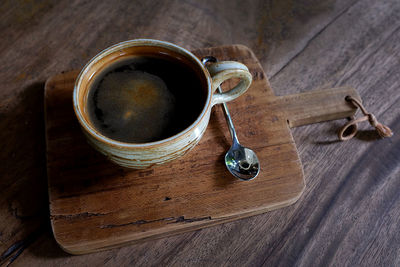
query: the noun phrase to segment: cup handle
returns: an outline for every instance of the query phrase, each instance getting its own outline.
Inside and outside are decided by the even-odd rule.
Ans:
[[[212,90],[213,92],[225,81],[232,78],[240,78],[240,82],[233,88],[225,92],[219,93],[214,93],[212,99],[212,105],[218,104],[230,101],[238,97],[244,93],[249,87],[252,81],[252,76],[248,69],[245,65],[238,62],[232,61],[220,61],[222,62],[211,63],[207,64],[207,68],[212,78]]]

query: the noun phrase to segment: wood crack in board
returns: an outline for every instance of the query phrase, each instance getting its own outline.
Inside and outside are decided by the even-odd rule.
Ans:
[[[65,214],[59,215],[51,215],[50,218],[51,220],[68,219],[66,220],[78,219],[82,219],[91,217],[96,216],[104,216],[108,214],[109,213],[97,213],[85,212],[83,213],[74,214],[70,214],[64,215]]]
[[[204,217],[198,218],[185,218],[185,216],[181,216],[177,217],[171,217],[158,219],[152,220],[139,220],[131,222],[120,224],[112,224],[102,225],[98,227],[102,229],[121,227],[132,225],[139,225],[165,221],[169,224],[176,223],[189,223],[201,221],[206,220],[211,220],[211,216]]]

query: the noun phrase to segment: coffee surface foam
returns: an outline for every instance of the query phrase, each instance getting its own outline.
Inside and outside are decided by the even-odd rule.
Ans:
[[[163,133],[173,117],[175,102],[175,97],[168,89],[163,80],[155,75],[143,71],[135,70],[137,71],[113,72],[109,73],[104,77],[94,93],[94,104],[96,107],[96,116],[98,120],[94,120],[95,123],[100,125],[95,125],[96,128],[101,128],[103,133],[113,139],[128,142],[147,142],[161,138]]]

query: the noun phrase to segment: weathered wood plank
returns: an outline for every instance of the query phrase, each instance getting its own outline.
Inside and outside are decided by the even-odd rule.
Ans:
[[[286,229],[285,237],[273,244],[268,250],[265,262],[284,265],[297,264],[302,266],[317,265],[325,266],[331,264],[340,266],[365,265],[380,266],[395,265],[399,262],[398,249],[399,234],[392,230],[398,219],[399,202],[398,193],[400,186],[398,179],[399,175],[400,147],[398,134],[390,139],[375,141],[377,137],[368,124],[360,125],[361,131],[354,141],[336,144],[336,131],[344,122],[339,121],[294,129],[293,134],[299,150],[300,156],[304,163],[307,187],[302,205],[293,213],[293,224]],[[282,95],[294,92],[302,92],[314,87],[325,87],[349,85],[357,89],[366,107],[396,132],[399,132],[400,109],[399,104],[399,89],[400,21],[400,2],[393,2],[382,5],[373,1],[360,1],[311,42],[306,49],[283,70],[271,80],[272,88],[279,88]],[[284,258],[284,254],[294,256]],[[288,77],[292,77],[289,84]]]
[[[91,148],[87,143],[80,129],[72,109],[72,92],[77,71],[69,72],[52,77],[46,82],[45,97],[47,161],[50,207],[50,217],[54,236],[63,249],[73,254],[81,254],[99,251],[109,248],[194,230],[262,213],[292,204],[300,197],[304,187],[303,171],[281,105],[267,105],[275,98],[261,67],[254,55],[246,46],[227,46],[195,51],[198,56],[211,55],[223,60],[229,60],[236,57],[241,58],[256,78],[245,95],[228,104],[234,117],[237,131],[242,133],[240,138],[243,144],[252,148],[260,160],[262,170],[256,179],[246,183],[233,178],[224,165],[222,158],[229,147],[229,137],[220,129],[226,125],[221,109],[214,108],[209,127],[198,145],[187,155],[170,163],[147,170],[134,170],[124,169],[107,161],[105,157]],[[341,102],[327,94],[333,104]],[[345,110],[355,110],[344,105]]]

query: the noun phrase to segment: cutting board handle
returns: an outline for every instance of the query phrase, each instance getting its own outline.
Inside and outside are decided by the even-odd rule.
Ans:
[[[361,101],[358,93],[354,88],[346,86],[347,87],[342,87],[320,90],[315,90],[308,92],[283,96],[278,96],[278,101],[283,107],[288,123],[291,128],[299,126],[332,120],[347,118],[352,116],[356,113],[357,108],[345,100],[345,96],[351,96]]]

